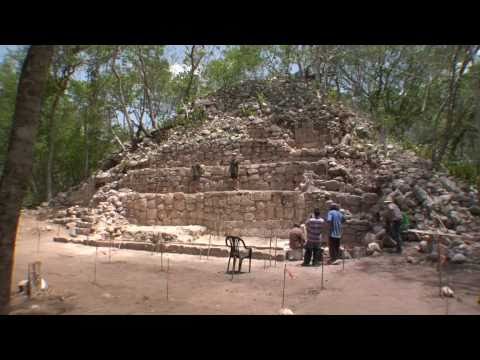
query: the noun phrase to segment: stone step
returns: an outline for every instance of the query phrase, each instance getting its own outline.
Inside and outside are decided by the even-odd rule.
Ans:
[[[211,245],[209,249],[208,244],[198,244],[170,243],[160,244],[156,245],[150,242],[140,242],[118,241],[113,242],[93,239],[75,239],[71,238],[55,237],[52,241],[63,243],[69,243],[80,244],[90,246],[103,247],[107,248],[112,247],[119,249],[137,250],[161,253],[173,253],[208,256],[207,255],[214,257],[229,257],[229,249],[225,246]],[[259,248],[252,246],[252,259],[265,260],[271,260],[284,261],[285,256],[285,252],[283,248],[276,248],[276,255],[275,253],[275,249],[269,250],[262,247]]]
[[[92,232],[91,228],[83,228],[77,227],[73,229],[70,230],[76,235],[90,235]]]
[[[201,178],[197,181],[193,181],[191,167],[149,168],[131,170],[119,180],[119,188],[128,188],[140,193],[164,193],[183,192],[187,193],[198,192],[223,191],[233,190],[233,182],[228,173],[228,165],[222,166],[204,166]],[[238,184],[240,189],[263,190],[294,190],[303,180],[304,171],[311,171],[315,173],[321,178],[327,178],[326,170],[328,165],[327,160],[313,162],[295,161],[270,163],[240,164]]]
[[[77,220],[76,225],[78,228],[90,229],[92,227],[92,223],[88,222],[80,221],[78,221]]]
[[[230,160],[233,153],[237,153],[239,159],[243,161],[248,160],[252,162],[265,163],[283,161],[314,161],[326,156],[326,149],[305,148],[297,149],[291,147],[283,140],[261,139],[248,139],[228,144],[224,141],[207,143],[189,146],[161,147],[153,154],[138,161],[130,161],[126,164],[127,170],[136,169],[149,167],[153,168],[170,167],[179,167],[198,162],[205,165],[227,165]]]

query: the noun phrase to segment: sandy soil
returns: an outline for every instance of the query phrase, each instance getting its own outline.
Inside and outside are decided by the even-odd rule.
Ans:
[[[21,219],[17,242],[14,278],[14,292],[18,282],[26,277],[27,264],[37,260],[42,262],[43,274],[49,285],[49,295],[42,301],[26,301],[23,296],[15,295],[13,299],[13,313],[64,314],[277,314],[282,305],[282,288],[284,263],[266,263],[262,260],[252,260],[252,271],[232,277],[225,273],[227,258],[209,258],[177,254],[163,254],[163,272],[160,255],[142,251],[98,249],[95,266],[95,247],[72,244],[54,243],[52,238],[64,232],[58,227],[50,225],[51,231],[41,230],[40,242],[37,229],[45,228],[47,223],[37,221],[32,215],[24,214]],[[293,277],[287,275],[284,304],[296,314],[439,314],[480,314],[480,306],[477,302],[480,295],[480,271],[472,269],[450,270],[448,280],[455,293],[455,298],[447,300],[439,297],[438,278],[435,267],[427,265],[414,265],[406,263],[405,256],[387,255],[380,257],[346,261],[344,271],[341,265],[324,266],[324,290],[321,285],[321,268],[300,268],[300,262],[288,262],[287,266]],[[169,262],[168,299],[167,294],[167,262]]]

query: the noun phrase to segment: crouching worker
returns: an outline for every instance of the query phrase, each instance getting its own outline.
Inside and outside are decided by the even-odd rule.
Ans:
[[[289,245],[290,249],[287,252],[287,260],[294,261],[303,260],[303,249],[305,242],[305,238],[303,230],[299,224],[294,224],[293,228],[290,230],[289,237]]]
[[[306,221],[305,225],[307,232],[307,242],[305,248],[306,248],[304,260],[302,266],[309,266],[313,253],[313,259],[312,266],[318,266],[323,259],[321,245],[321,237],[322,229],[324,225],[324,221],[320,215],[320,210],[316,208],[312,217]]]
[[[386,227],[388,235],[393,238],[397,245],[396,247],[397,253],[402,254],[402,239],[400,235],[400,229],[402,224],[403,216],[401,211],[397,205],[393,202],[392,198],[387,198],[384,202],[386,206],[386,210],[387,210],[385,219],[386,223]]]

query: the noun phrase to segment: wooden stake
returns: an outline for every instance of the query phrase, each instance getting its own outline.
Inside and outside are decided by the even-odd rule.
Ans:
[[[269,240],[270,238],[269,245],[269,267],[271,267],[272,257],[272,248],[273,232],[273,228],[270,232],[270,236]]]
[[[282,304],[281,308],[283,309],[284,308],[285,298],[285,293],[286,277],[286,269],[287,265],[285,262],[284,266],[284,270],[283,285],[282,300]]]
[[[441,254],[440,239],[437,235],[436,239],[437,243],[437,247],[438,259],[437,269],[439,276],[439,288],[440,296],[442,296],[442,281],[441,262]]]
[[[111,263],[111,256],[112,240],[113,236],[111,234],[110,236],[109,243],[108,258],[109,263]]]
[[[207,260],[209,260],[209,256],[210,252],[211,242],[212,234],[210,234],[209,239],[208,249],[207,254]]]
[[[97,262],[98,250],[98,245],[96,245],[95,257],[94,266],[94,281],[92,282],[96,283],[97,266]]]
[[[167,303],[169,300],[169,258],[167,258],[167,266],[166,283],[166,297]]]
[[[41,263],[42,262],[38,261],[33,263],[28,264],[28,282],[27,293],[30,299],[35,297],[40,293],[41,289]]]
[[[264,271],[266,271],[266,264],[267,260],[268,259],[264,258]],[[264,234],[264,239],[268,238],[267,237],[267,229],[265,229]]]
[[[40,251],[40,247],[41,233],[38,222],[37,223],[37,232],[38,236],[37,245],[37,253],[41,252]]]
[[[324,287],[324,258],[322,258],[321,267],[321,288],[323,291]]]
[[[275,244],[274,257],[274,265],[276,268],[277,260],[277,250],[278,240],[277,235],[274,231],[275,240]]]
[[[161,270],[163,273],[163,250],[161,246],[160,250],[161,248],[160,252],[161,256]]]

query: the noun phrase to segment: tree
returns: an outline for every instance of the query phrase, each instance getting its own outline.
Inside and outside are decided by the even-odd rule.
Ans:
[[[258,46],[244,45],[239,46],[231,46],[226,48],[223,53],[223,58],[210,61],[207,65],[204,74],[206,78],[206,85],[209,90],[213,91],[231,86],[243,80],[250,79],[256,79],[266,77],[263,73],[263,67],[265,59],[262,55],[262,47]]]
[[[52,100],[50,109],[47,116],[48,126],[48,156],[46,177],[47,195],[47,201],[51,200],[53,196],[52,182],[53,183],[52,177],[54,161],[54,150],[56,127],[55,117],[59,103],[65,92],[73,75],[78,67],[83,64],[83,60],[78,58],[78,54],[83,48],[80,46],[66,46],[64,47],[58,47],[53,63],[52,86]]]
[[[8,56],[6,58],[0,66],[0,174],[3,168],[4,158],[7,148],[10,127],[13,115],[18,77],[13,59]]]
[[[438,168],[442,161],[449,145],[452,139],[452,131],[455,130],[460,118],[457,113],[458,107],[459,93],[462,80],[468,68],[474,61],[476,55],[480,49],[480,46],[463,45],[459,45],[452,48],[451,51],[449,65],[449,75],[447,95],[442,109],[446,109],[446,119],[443,133],[441,135],[438,145],[434,147],[432,154],[432,162],[434,168]]]
[[[125,123],[130,136],[130,140],[134,143],[140,139],[140,135],[149,136],[149,129],[157,127],[159,119],[163,118],[162,112],[168,113],[170,92],[167,85],[170,80],[169,64],[163,57],[163,46],[116,46],[113,50],[110,65],[111,76],[108,82],[108,92],[106,96],[114,115],[119,123]]]
[[[32,170],[33,154],[33,146],[36,136],[41,113],[42,100],[48,76],[48,72],[53,54],[53,46],[31,46],[24,63],[18,86],[14,117],[11,131],[5,166],[0,182],[0,233],[0,314],[7,314],[10,296],[16,233],[23,199],[27,191]]]

